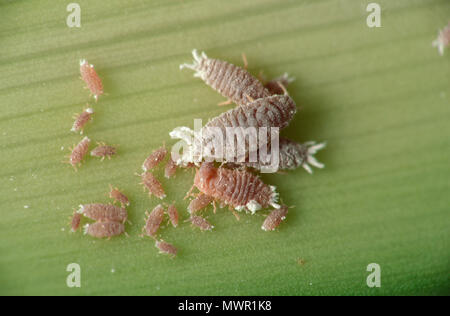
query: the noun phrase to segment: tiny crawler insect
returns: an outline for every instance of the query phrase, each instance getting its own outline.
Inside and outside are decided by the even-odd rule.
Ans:
[[[263,223],[262,227],[262,230],[267,231],[272,231],[276,229],[280,224],[285,219],[288,212],[288,207],[284,205],[283,205],[278,209],[276,209],[271,212],[267,217]]]
[[[86,235],[87,234],[93,237],[100,238],[105,238],[107,237],[108,239],[114,236],[117,236],[122,234],[125,233],[125,228],[124,224],[117,222],[97,222],[90,224],[86,224],[84,227],[84,234]]]
[[[173,257],[175,257],[177,253],[177,248],[176,248],[172,245],[162,240],[160,241],[155,241],[155,247],[158,248],[160,253],[162,253],[170,255]]]
[[[110,204],[92,203],[94,204],[88,204],[80,205],[79,208],[78,213],[81,214],[90,219],[101,222],[119,222],[124,223],[127,221],[128,215],[126,209]]]
[[[145,188],[147,188],[149,192],[149,195],[154,195],[159,198],[162,199],[166,197],[166,195],[163,188],[161,184],[155,177],[152,173],[148,172],[147,172],[140,175],[142,180],[141,184],[143,184]]]
[[[98,142],[97,145],[99,145],[90,152],[91,156],[97,157],[101,157],[101,161],[103,161],[105,157],[108,157],[108,159],[112,159],[110,158],[117,153],[116,148],[112,146],[106,145],[106,144],[102,142]]]
[[[90,139],[88,137],[84,137],[72,150],[69,159],[69,163],[77,170],[76,166],[81,163],[81,162],[88,151],[90,143]]]
[[[189,221],[193,224],[191,225],[198,227],[200,230],[205,231],[211,231],[214,227],[214,226],[210,224],[207,220],[202,217],[198,216],[192,216],[187,220]]]
[[[277,203],[278,195],[275,191],[275,187],[267,185],[257,176],[245,170],[229,169],[222,167],[216,168],[211,162],[202,163],[201,167],[197,171],[194,180],[194,184],[201,192],[210,196],[217,200],[233,207],[238,211],[245,210],[249,211],[253,213],[262,208],[266,208],[270,206],[277,208],[281,207]]]
[[[184,64],[180,65],[180,69],[187,68],[191,69],[195,71],[194,77],[199,77],[207,84],[227,98],[238,105],[248,104],[247,95],[254,99],[264,98],[270,96],[271,94],[256,77],[250,74],[247,70],[227,62],[215,59],[208,58],[206,54],[203,52],[199,55],[195,48],[192,52],[194,59],[193,64]]]
[[[173,227],[177,227],[178,226],[179,216],[178,212],[174,204],[172,204],[168,206],[167,213],[171,222],[171,223]]]
[[[122,207],[129,206],[130,204],[128,197],[117,189],[118,188],[113,188],[111,184],[110,187],[109,197],[114,200],[114,202],[120,202]]]
[[[81,214],[74,212],[73,217],[72,215],[71,226],[71,231],[74,232],[78,230],[81,220]]]
[[[279,138],[279,159],[278,170],[292,170],[302,166],[308,173],[313,174],[311,165],[317,168],[324,168],[324,164],[318,162],[314,156],[318,151],[326,146],[326,143],[307,142],[302,144],[296,142],[285,138]],[[240,163],[240,165],[252,168],[261,171],[265,167],[269,167],[271,162],[265,163],[260,161],[256,162],[247,162]],[[230,166],[235,166],[238,164],[230,164]]]
[[[96,101],[98,100],[98,97],[104,93],[103,88],[102,82],[100,78],[94,69],[93,65],[88,63],[87,60],[83,59],[81,60],[80,61],[80,69],[81,79],[86,83],[87,87],[90,91]]]
[[[153,151],[145,160],[142,166],[143,171],[145,172],[153,169],[164,159],[167,154],[167,150],[164,145],[159,148]]]
[[[71,131],[76,132],[80,131],[80,134],[83,134],[83,129],[89,120],[90,121],[94,112],[95,111],[91,108],[87,108],[80,114],[75,117],[75,120],[71,129]]]
[[[172,158],[173,157],[169,157],[168,161],[165,167],[165,176],[166,178],[170,178],[175,174],[177,169],[177,165]]]
[[[198,211],[204,208],[214,201],[214,199],[212,197],[205,194],[200,193],[198,196],[191,201],[188,207],[188,211],[190,214],[194,214]]]
[[[435,39],[432,43],[433,47],[437,47],[440,55],[443,56],[444,54],[444,48],[450,45],[450,23],[449,21],[448,25],[438,32],[438,36],[436,40]]]
[[[143,231],[144,231],[146,235],[154,238],[164,218],[164,210],[163,206],[160,204],[153,209],[151,213],[145,212],[145,214],[147,217],[145,226],[143,227]]]

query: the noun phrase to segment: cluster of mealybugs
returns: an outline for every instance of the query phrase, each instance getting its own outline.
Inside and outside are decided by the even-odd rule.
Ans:
[[[114,188],[110,185],[109,197],[113,199],[113,203],[119,202],[122,205],[120,207],[113,204],[94,203],[90,204],[84,204],[80,205],[78,210],[74,212],[71,223],[71,228],[72,232],[77,231],[80,225],[83,216],[96,222],[84,225],[84,233],[97,238],[110,238],[125,233],[125,224],[128,220],[128,214],[125,207],[130,205],[128,197],[116,188]]]

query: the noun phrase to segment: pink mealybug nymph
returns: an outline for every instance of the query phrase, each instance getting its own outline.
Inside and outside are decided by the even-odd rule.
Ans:
[[[77,115],[76,114],[75,120],[71,129],[71,131],[76,132],[80,131],[80,134],[83,134],[83,129],[86,124],[92,119],[92,115],[94,112],[95,111],[91,108],[86,108],[81,114]]]
[[[90,91],[96,101],[98,100],[98,97],[104,93],[102,81],[94,69],[93,65],[88,63],[87,60],[83,59],[81,60],[80,61],[80,69],[81,79],[86,83],[87,87]]]

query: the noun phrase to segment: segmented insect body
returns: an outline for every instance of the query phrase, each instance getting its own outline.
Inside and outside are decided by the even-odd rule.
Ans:
[[[80,71],[82,80],[86,83],[87,87],[90,91],[91,93],[94,97],[97,102],[98,98],[98,97],[104,93],[102,81],[94,69],[93,65],[88,63],[87,60],[83,59],[84,60],[80,60]]]
[[[259,178],[255,175],[245,170],[231,170],[223,167],[217,168],[211,163],[203,163],[196,173],[194,180],[194,184],[201,192],[210,196],[224,203],[233,207],[238,211],[245,210],[249,211],[253,213],[262,208],[272,207],[279,208],[277,203],[278,195],[275,191],[275,187],[267,185]]]
[[[276,209],[271,212],[267,217],[263,223],[262,227],[262,230],[267,231],[272,231],[276,229],[280,224],[285,219],[288,212],[288,207],[284,205],[283,205],[278,209]]]
[[[117,189],[118,188],[113,188],[110,184],[110,188],[109,197],[115,201],[113,202],[120,202],[122,207],[129,206],[130,204],[128,197]]]
[[[206,207],[215,200],[211,196],[204,194],[200,193],[198,196],[191,201],[188,207],[188,212],[191,214],[196,214],[194,213]]]
[[[98,146],[91,151],[91,156],[97,157],[101,157],[102,162],[106,156],[107,157],[109,159],[114,155],[117,153],[116,148],[105,144],[103,143],[98,143]]]
[[[153,169],[164,159],[167,154],[167,150],[164,145],[163,146],[159,148],[152,152],[144,162],[142,166],[142,168],[145,172]]]
[[[248,96],[254,99],[264,98],[270,96],[270,92],[266,89],[260,81],[249,73],[249,72],[242,68],[224,61],[208,58],[204,52],[199,55],[195,48],[192,52],[194,59],[193,64],[184,64],[180,65],[180,69],[187,68],[191,69],[195,71],[194,77],[199,77],[207,84],[220,93],[238,105],[246,104],[249,102],[247,96]]]
[[[174,228],[178,226],[179,219],[179,215],[177,210],[174,204],[172,204],[168,206],[167,213],[169,216],[171,222]]]
[[[71,129],[71,131],[76,132],[80,131],[80,135],[81,133],[82,135],[84,126],[86,125],[88,121],[90,121],[94,112],[95,111],[91,108],[87,108],[87,109],[77,116],[75,120]]]
[[[450,45],[450,21],[448,25],[444,27],[444,29],[439,31],[437,39],[432,43],[433,47],[437,47],[440,55],[443,56],[444,54],[444,48]]]
[[[327,145],[324,143],[307,142],[302,144],[296,142],[285,138],[279,138],[279,161],[278,170],[292,170],[301,166],[310,174],[313,172],[311,166],[319,168],[324,168],[324,164],[318,162],[314,156],[318,151]],[[270,167],[271,162],[265,163],[261,161],[255,162],[249,162],[247,158],[247,161],[239,164],[241,166],[249,167],[260,171],[265,167]],[[230,166],[239,166],[236,164],[230,164]]]
[[[78,230],[81,220],[81,214],[74,212],[73,217],[72,215],[71,226],[71,231],[74,232]]]
[[[157,247],[158,248],[160,253],[162,253],[170,255],[173,257],[175,257],[177,253],[177,248],[176,248],[172,245],[166,242],[161,240],[162,241],[155,241],[155,247]]]
[[[166,178],[170,178],[176,173],[177,167],[176,163],[173,161],[172,157],[169,157],[169,159],[165,167],[165,176]]]
[[[280,95],[285,94],[285,90],[284,89],[291,83],[296,79],[292,77],[291,77],[286,73],[283,74],[283,75],[272,80],[264,84],[264,87],[268,90],[271,95]],[[250,97],[252,97],[251,94]]]
[[[101,222],[119,222],[124,223],[127,221],[128,215],[126,209],[110,204],[105,204],[96,203],[92,204],[87,204],[81,205],[77,212],[84,215],[85,217]]]
[[[70,156],[69,161],[69,162],[76,170],[76,166],[81,163],[81,162],[88,151],[90,143],[90,139],[88,137],[84,137],[73,149]]]
[[[125,231],[125,225],[119,222],[96,222],[91,224],[86,224],[84,227],[84,234],[87,234],[93,237],[99,238],[103,238],[117,236],[123,234]]]
[[[149,190],[149,194],[152,195],[152,194],[161,199],[165,198],[166,196],[163,188],[161,184],[155,177],[152,173],[148,172],[141,174],[142,183],[141,181],[141,185],[142,184]]]
[[[214,226],[210,224],[207,220],[202,217],[198,216],[191,216],[189,220],[192,224],[194,226],[198,227],[200,230],[205,231],[211,231],[214,227]]]
[[[156,234],[164,218],[164,210],[163,206],[159,204],[153,209],[151,213],[145,212],[147,213],[145,213],[147,217],[145,227],[144,225],[143,230],[147,236],[154,237],[155,237]]]

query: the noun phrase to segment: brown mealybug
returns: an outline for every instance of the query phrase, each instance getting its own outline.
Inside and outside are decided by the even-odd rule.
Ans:
[[[450,21],[448,25],[444,27],[444,29],[439,31],[437,39],[432,43],[433,47],[437,47],[440,55],[443,56],[444,54],[444,48],[450,45]]]
[[[192,216],[187,220],[189,221],[193,224],[191,225],[198,227],[200,230],[205,231],[211,231],[214,227],[214,226],[210,224],[207,220],[202,217],[198,216]]]
[[[173,257],[175,257],[177,253],[177,248],[176,248],[172,245],[162,240],[160,241],[155,241],[155,247],[158,248],[160,253],[162,253],[170,255]]]
[[[141,184],[143,184],[145,188],[147,188],[149,192],[149,195],[154,195],[159,198],[162,199],[166,197],[166,195],[163,188],[161,184],[155,177],[152,173],[148,172],[147,172],[140,175],[142,180]]]
[[[172,227],[176,227],[178,226],[179,216],[178,212],[174,204],[172,204],[168,206],[167,213],[171,222],[171,224],[174,226]]]
[[[152,152],[144,162],[142,166],[143,171],[145,172],[153,169],[164,159],[167,154],[167,150],[164,145]]]
[[[71,131],[76,132],[80,131],[80,134],[83,134],[83,129],[87,122],[90,121],[94,112],[95,111],[91,108],[87,108],[80,114],[75,117],[75,120],[71,129]]]
[[[88,204],[80,205],[79,207],[78,213],[81,214],[90,219],[101,222],[119,222],[124,223],[127,221],[128,215],[126,209],[110,204],[92,203],[94,204]]]
[[[267,208],[271,206],[275,208],[281,207],[277,203],[278,195],[275,190],[275,187],[267,185],[257,176],[245,170],[229,169],[221,167],[216,168],[213,163],[204,162],[197,171],[194,180],[194,185],[203,193],[212,197],[217,200],[235,208],[237,211],[245,210],[253,213],[262,208]]]
[[[143,231],[144,231],[146,235],[154,238],[164,218],[164,210],[163,206],[160,204],[153,209],[151,213],[145,212],[145,214],[147,217],[145,226],[143,227]]]
[[[215,200],[212,197],[202,193],[200,193],[191,201],[188,207],[188,211],[191,215],[202,209],[206,207]]]
[[[102,82],[100,78],[94,69],[93,65],[88,63],[87,60],[83,59],[84,60],[80,60],[80,70],[81,78],[86,84],[91,93],[94,97],[97,102],[99,96],[103,94],[103,87]]]
[[[81,163],[84,157],[87,153],[89,148],[90,143],[90,139],[88,137],[84,137],[72,150],[71,154],[70,155],[69,162],[75,169],[76,171],[76,166]]]
[[[192,52],[194,59],[193,64],[184,64],[180,65],[180,69],[187,68],[191,69],[195,71],[194,77],[199,77],[207,84],[227,98],[238,105],[248,104],[248,100],[247,95],[254,99],[264,98],[270,96],[271,94],[256,77],[252,76],[248,71],[242,68],[224,61],[208,58],[204,52],[199,55],[195,48]]]
[[[177,165],[176,164],[173,160],[172,157],[169,157],[169,159],[165,167],[165,177],[167,178],[171,178],[175,173],[177,169]]]
[[[84,227],[84,234],[87,234],[93,237],[100,238],[109,238],[120,235],[125,233],[125,227],[123,223],[117,222],[96,222],[91,224],[86,224]]]
[[[79,212],[74,212],[73,217],[72,215],[71,226],[71,231],[74,232],[78,230],[81,220],[81,214],[77,213]]]
[[[285,220],[286,216],[288,212],[288,207],[284,205],[283,205],[278,209],[276,209],[271,212],[267,217],[263,223],[262,228],[261,226],[262,230],[267,231],[272,231],[279,226],[282,221]]]
[[[130,204],[128,197],[117,189],[118,188],[113,188],[111,184],[110,187],[109,197],[114,200],[114,202],[120,202],[122,207],[129,206]]]
[[[110,158],[117,153],[116,148],[105,144],[106,143],[101,142],[97,142],[98,146],[91,151],[91,156],[97,157],[101,157],[101,161],[103,161],[105,157],[108,157],[108,159],[112,159]]]

